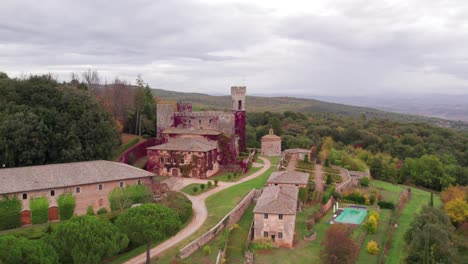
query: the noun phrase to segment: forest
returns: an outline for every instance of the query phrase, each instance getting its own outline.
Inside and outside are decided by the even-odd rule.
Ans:
[[[333,143],[326,158],[333,158],[332,162],[346,159],[357,164],[357,160],[366,162],[374,178],[396,183],[414,184],[439,191],[443,188],[452,184],[466,185],[468,181],[468,132],[438,127],[425,123],[409,123],[377,118],[369,118],[364,114],[358,117],[353,117],[327,113],[300,113],[287,111],[283,113],[276,113],[268,112],[247,114],[247,141],[250,147],[260,147],[260,141],[262,136],[268,133],[268,128],[273,128],[276,134],[282,136],[282,149],[295,148],[320,149],[327,138],[331,138]],[[351,169],[360,170],[359,165],[355,165]],[[320,158],[323,153],[317,152],[316,157]]]

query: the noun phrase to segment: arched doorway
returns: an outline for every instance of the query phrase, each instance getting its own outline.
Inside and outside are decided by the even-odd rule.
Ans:
[[[29,210],[23,210],[22,212],[21,210],[20,217],[21,224],[22,226],[26,225],[30,225],[32,223],[31,220],[31,211]]]
[[[177,177],[179,176],[178,169],[174,168],[172,170],[172,176]]]
[[[59,219],[59,213],[58,208],[57,206],[53,206],[48,209],[48,213],[49,221],[58,221]]]

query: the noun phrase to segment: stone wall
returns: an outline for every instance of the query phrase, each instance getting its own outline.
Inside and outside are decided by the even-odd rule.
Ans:
[[[220,222],[204,234],[183,248],[179,251],[178,255],[181,259],[185,259],[209,242],[214,238],[226,228],[230,228],[239,221],[245,212],[247,208],[251,205],[255,198],[259,198],[258,197],[262,191],[254,189],[248,193],[239,204],[224,217],[222,218]]]

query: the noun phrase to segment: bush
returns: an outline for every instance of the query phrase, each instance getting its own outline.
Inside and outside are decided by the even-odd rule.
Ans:
[[[86,215],[91,215],[89,216],[95,215],[94,210],[92,206],[88,206],[87,209]]]
[[[76,204],[76,203],[75,199],[71,193],[64,193],[59,196],[57,200],[60,218],[60,220],[67,220],[69,219],[73,216]]]
[[[101,207],[103,208],[100,208],[97,212],[98,215],[107,214],[108,212],[108,211],[105,207]]]
[[[299,199],[304,203],[306,203],[307,202],[308,192],[307,188],[299,188]]]
[[[228,181],[231,181],[231,177],[233,177],[229,174],[227,177]]]
[[[332,195],[334,199],[336,199],[337,200],[342,198],[342,195],[336,191],[333,191]]]
[[[273,244],[272,240],[268,238],[263,238],[265,239],[260,239],[255,241],[251,243],[250,248],[252,250],[266,250],[271,249],[273,248]]]
[[[356,203],[359,204],[365,204],[366,200],[366,198],[359,192],[355,191],[350,194],[343,196],[343,200],[350,202]]]
[[[123,188],[118,187],[112,190],[109,194],[109,199],[111,211],[121,211],[128,208],[134,204],[144,203],[148,203],[152,201],[153,194],[151,190],[147,186],[138,184],[136,185],[130,185]]]
[[[214,181],[214,185],[217,186],[218,186],[218,181],[219,183],[218,179],[215,179]]]
[[[193,212],[192,207],[192,203],[186,196],[181,193],[173,191],[169,191],[166,196],[161,200],[157,202],[162,205],[172,209],[178,212],[179,216],[179,218],[182,222],[183,223],[187,222],[192,216]]]
[[[211,181],[208,181],[207,186],[209,190],[212,186],[213,185]]]
[[[208,245],[207,245],[203,247],[203,253],[206,257],[207,256],[211,254],[211,247]]]
[[[370,181],[368,177],[364,177],[360,179],[359,182],[360,186],[364,187],[368,187],[370,183]]]
[[[202,193],[205,188],[205,184],[201,184],[200,186],[201,192],[202,190]]]
[[[395,204],[394,203],[389,201],[384,201],[382,200],[377,203],[380,208],[385,209],[393,209],[395,208]]]
[[[370,234],[374,234],[376,231],[378,223],[378,221],[376,217],[371,215],[362,225],[362,226],[366,232]]]
[[[48,222],[48,213],[49,203],[46,197],[38,197],[36,198],[31,198],[30,202],[31,216],[32,224],[37,224],[44,223]]]
[[[327,187],[323,195],[322,200],[322,204],[326,204],[328,202],[332,195],[335,190],[335,187],[333,186],[327,186]]]
[[[196,186],[195,185],[192,189],[194,194],[196,194],[198,191],[198,187]]]
[[[328,185],[332,184],[332,178],[330,174],[327,174],[326,183]]]
[[[20,211],[21,213],[22,206],[21,202],[18,198],[14,196],[10,197],[5,195],[0,201],[0,230],[15,228],[21,226]]]
[[[324,164],[325,167],[329,167],[330,163],[329,165],[329,160],[327,159],[325,159]]]
[[[372,240],[367,243],[367,247],[366,248],[368,253],[375,255],[379,252],[379,247],[377,242],[373,240]]]

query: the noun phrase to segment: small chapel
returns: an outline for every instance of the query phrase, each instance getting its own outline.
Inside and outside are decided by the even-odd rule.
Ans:
[[[281,156],[281,137],[278,136],[274,134],[274,132],[272,128],[269,129],[269,134],[262,137],[261,142],[261,155],[269,157],[280,156]]]

